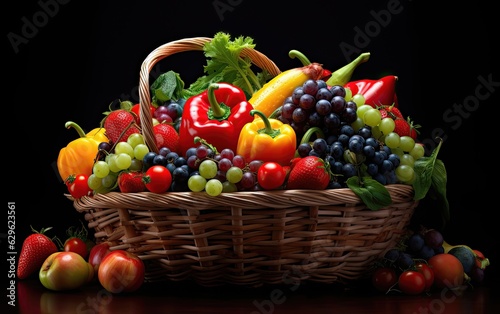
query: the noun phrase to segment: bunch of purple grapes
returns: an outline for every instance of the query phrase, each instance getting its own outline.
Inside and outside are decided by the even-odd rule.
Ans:
[[[309,128],[318,127],[323,132],[323,138],[317,138],[311,143],[298,144],[298,153],[301,158],[310,155],[317,155],[330,164],[330,168],[334,176],[327,188],[346,188],[346,180],[353,176],[370,176],[383,185],[397,183],[395,170],[401,162],[399,156],[391,152],[391,149],[374,138],[370,126],[363,126],[357,131],[351,126],[357,119],[357,106],[354,101],[345,99],[346,91],[343,86],[337,85],[329,87],[324,80],[314,80],[310,79],[294,90],[293,94],[286,99],[277,114],[276,118],[283,122],[291,125],[296,133],[299,142]]]
[[[297,151],[300,157],[304,157],[310,155],[318,156],[330,164],[331,171],[334,175],[334,179],[330,183],[329,188],[341,188],[346,186],[345,182],[348,178],[359,175],[363,176],[368,175],[383,185],[396,183],[397,179],[395,171],[400,162],[400,157],[396,154],[391,152],[390,148],[375,139],[372,135],[370,127],[366,126],[361,128],[356,132],[351,125],[345,124],[340,128],[340,134],[331,135],[327,138],[317,138],[311,143],[303,143],[298,146]]]
[[[415,264],[415,260],[428,260],[433,256],[444,252],[443,242],[444,240],[442,233],[435,229],[432,229],[424,233],[419,232],[415,232],[403,241],[403,247],[396,247],[392,248],[385,253],[384,258],[385,261],[403,270],[411,267]]]
[[[329,87],[324,80],[315,80],[309,79],[301,86],[297,86],[291,96],[287,97],[278,111],[276,118],[283,122],[291,125],[295,131],[299,141],[307,130],[312,127],[318,127],[323,131],[325,138],[331,135],[339,134],[342,125],[349,124],[357,120],[357,115],[356,113],[357,107],[356,103],[352,101],[345,101],[346,91],[343,86],[337,85]]]

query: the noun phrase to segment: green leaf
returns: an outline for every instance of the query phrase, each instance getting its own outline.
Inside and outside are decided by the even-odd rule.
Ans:
[[[435,191],[437,195],[436,198],[439,202],[440,206],[442,219],[445,223],[449,221],[450,217],[449,208],[449,204],[446,195],[447,176],[446,171],[444,164],[441,160],[437,159],[434,166],[434,170],[432,178],[432,187]]]
[[[431,186],[433,178],[434,168],[435,162],[437,158],[437,155],[442,144],[442,139],[429,157],[422,157],[415,161],[414,166],[415,175],[416,175],[414,182],[412,184],[415,192],[414,199],[417,200],[423,199],[427,194]],[[439,176],[439,172],[435,174]],[[447,178],[444,178],[445,183]],[[443,179],[441,177],[441,182]],[[446,172],[444,175],[446,176]]]
[[[359,177],[355,176],[349,178],[346,182],[348,187],[362,200],[369,209],[374,210],[378,210],[391,204],[392,203],[392,199],[386,187],[374,179],[370,177],[364,177],[361,180]]]
[[[438,145],[429,157],[423,157],[414,162],[414,169],[416,177],[413,183],[413,187],[415,192],[414,199],[416,200],[420,200],[428,196],[432,198],[438,202],[440,212],[444,223],[448,222],[450,218],[449,205],[446,194],[447,176],[445,165],[441,160],[437,159],[437,156],[442,144],[442,140],[441,139]]]
[[[150,88],[152,95],[152,102],[157,105],[160,105],[167,101],[172,100],[177,100],[183,97],[184,82],[181,79],[179,74],[173,71],[167,71],[169,72],[162,73],[153,83]]]
[[[196,95],[205,90],[212,83],[226,82],[240,87],[249,98],[257,90],[261,88],[266,79],[270,78],[269,74],[257,75],[253,72],[251,60],[240,56],[242,50],[246,48],[253,49],[255,45],[252,38],[240,36],[231,41],[230,35],[223,32],[219,32],[208,42],[203,47],[204,53],[207,58],[207,63],[204,67],[205,75],[200,77],[193,83],[189,87],[188,94]],[[268,71],[261,71],[266,73]]]

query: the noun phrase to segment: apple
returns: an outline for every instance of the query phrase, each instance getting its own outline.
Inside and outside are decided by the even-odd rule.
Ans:
[[[60,251],[54,253],[47,257],[39,271],[39,279],[43,286],[50,290],[59,291],[76,289],[91,281],[94,275],[94,268],[82,256],[77,253],[73,252]]]
[[[102,242],[93,246],[89,253],[88,261],[93,267],[96,274],[98,273],[98,269],[100,264],[102,260],[107,254],[111,252],[110,248],[110,244],[107,242]]]
[[[145,278],[145,266],[142,260],[135,254],[121,249],[117,249],[110,252],[103,258],[98,268],[98,279],[100,283],[107,291],[112,293],[133,292],[141,287]]]

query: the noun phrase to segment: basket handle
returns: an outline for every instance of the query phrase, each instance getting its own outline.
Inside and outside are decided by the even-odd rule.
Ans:
[[[212,40],[212,38],[206,37],[195,37],[193,38],[186,38],[166,43],[158,47],[149,54],[142,63],[140,71],[139,93],[140,107],[140,118],[143,135],[146,143],[151,150],[157,153],[159,152],[154,136],[152,118],[149,108],[151,104],[151,99],[149,78],[149,74],[156,63],[166,57],[180,52],[191,51],[203,51],[204,44]],[[244,48],[241,52],[241,56],[250,58],[251,62],[260,68],[269,72],[273,77],[277,75],[281,72],[274,62],[257,50],[248,48]]]

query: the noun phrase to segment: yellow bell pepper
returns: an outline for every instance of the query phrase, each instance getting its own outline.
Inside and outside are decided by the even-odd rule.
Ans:
[[[57,167],[61,179],[65,181],[72,175],[84,174],[88,176],[92,175],[92,170],[98,151],[98,147],[101,142],[109,142],[109,139],[106,137],[104,128],[96,128],[86,134],[79,125],[69,120],[65,125],[68,129],[72,127],[76,129],[80,136],[81,137],[72,141],[65,147],[60,150],[57,161]]]
[[[247,162],[254,160],[273,161],[285,166],[289,165],[291,161],[294,157],[297,143],[295,130],[288,124],[284,124],[280,120],[267,118],[265,114],[258,110],[253,110],[249,113],[253,116],[257,114],[262,119],[256,119],[252,122],[246,124],[240,132],[237,148],[237,154],[243,156]]]

